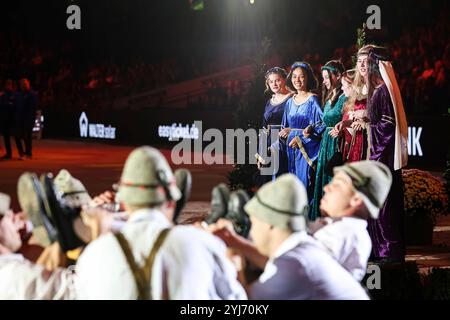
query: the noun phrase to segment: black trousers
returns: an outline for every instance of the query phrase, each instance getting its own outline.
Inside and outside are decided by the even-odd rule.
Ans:
[[[32,136],[34,124],[34,117],[32,118],[28,116],[23,118],[17,119],[16,124],[16,132],[15,139],[17,148],[20,156],[24,156],[25,155],[31,157],[32,155]]]
[[[12,156],[11,142],[10,140],[11,132],[10,127],[5,127],[4,129],[3,127],[3,132],[2,132],[4,143],[6,154],[6,155],[11,156]]]
[[[11,143],[10,139],[12,132],[14,124],[14,119],[13,112],[9,111],[10,110],[6,110],[0,115],[2,116],[1,133],[3,137],[5,149],[6,149],[6,153],[7,157],[12,155]]]

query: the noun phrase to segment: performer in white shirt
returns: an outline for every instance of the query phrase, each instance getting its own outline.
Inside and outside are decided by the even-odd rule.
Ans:
[[[323,247],[317,240],[307,234],[308,199],[305,188],[295,175],[287,174],[263,186],[251,200],[244,207],[251,218],[252,224],[250,233],[253,243],[235,234],[232,230],[223,220],[219,220],[215,233],[225,241],[229,247],[235,250],[264,271],[257,281],[248,287],[249,299],[291,299],[295,300],[314,299],[350,300],[357,299],[365,300],[369,298],[361,286]],[[226,227],[221,227],[222,222]]]
[[[22,241],[19,232],[22,227],[23,222],[19,221],[10,208],[10,199],[7,195],[0,193],[0,300],[46,299],[73,299],[75,296],[73,285],[74,274],[71,269],[66,269],[58,268],[51,272],[42,265],[33,263],[27,260],[21,255],[16,253],[22,245]],[[57,243],[46,248],[38,260],[41,261],[49,256],[59,255],[60,251],[58,244]]]
[[[324,187],[324,196],[321,201],[320,207],[323,216],[329,217],[318,221],[310,226],[314,238],[318,240],[346,270],[350,272],[356,280],[361,281],[366,274],[367,264],[372,248],[371,239],[367,230],[367,222],[368,218],[377,219],[380,210],[383,206],[389,192],[392,181],[392,177],[388,167],[379,162],[371,161],[363,161],[350,163],[334,169],[335,174],[332,181]]]
[[[176,185],[174,176],[166,160],[160,152],[150,147],[142,147],[133,151],[126,161],[119,185],[118,198],[124,205],[130,216],[121,232],[116,235],[109,233],[90,243],[81,255],[76,265],[77,277],[75,284],[78,298],[87,299],[246,299],[245,291],[237,280],[237,272],[226,256],[226,247],[221,241],[207,232],[192,226],[172,226],[172,218],[176,204],[180,196],[180,192]]]
[[[133,152],[126,163],[120,184],[118,196],[131,216],[119,234],[124,236],[120,239],[111,233],[104,234],[85,248],[74,269],[55,268],[51,271],[38,264],[34,264],[13,253],[21,247],[21,240],[14,216],[8,209],[2,209],[0,228],[0,298],[9,299],[194,299],[246,299],[246,293],[238,281],[236,270],[226,256],[226,248],[222,241],[209,233],[192,226],[173,226],[171,221],[180,191],[173,182],[174,177],[164,157],[155,149],[148,147],[142,147]],[[46,248],[40,259],[44,265],[47,260],[54,260],[55,255],[64,257],[57,241]],[[2,208],[9,208],[9,196],[0,197]],[[32,188],[22,188],[23,198],[29,198],[24,193],[31,192]],[[163,230],[170,230],[163,242],[160,235]],[[92,232],[93,227],[102,221],[87,224]],[[37,216],[37,212],[29,211],[32,215]],[[98,220],[94,214],[92,220]],[[129,251],[122,249],[129,246]],[[149,264],[149,256],[153,261]]]

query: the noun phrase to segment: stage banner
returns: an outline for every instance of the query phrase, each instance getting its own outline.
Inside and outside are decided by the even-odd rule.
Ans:
[[[85,140],[123,144],[146,144],[162,146],[175,146],[181,139],[202,140],[204,145],[209,143],[203,140],[203,133],[209,129],[217,129],[225,134],[225,129],[234,129],[232,112],[227,110],[148,109],[135,111],[125,110],[113,110],[43,111],[42,114],[45,118],[45,127],[43,131],[43,137],[75,140]],[[408,122],[408,150],[409,156],[408,167],[421,168],[431,170],[437,170],[444,167],[446,156],[450,148],[450,116],[442,116],[440,117],[409,117]],[[197,125],[200,120],[201,126]]]

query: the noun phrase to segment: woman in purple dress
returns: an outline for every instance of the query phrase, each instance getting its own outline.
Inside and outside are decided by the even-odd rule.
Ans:
[[[407,163],[408,154],[407,149],[407,124],[401,96],[396,78],[385,48],[370,45],[360,49],[359,56],[367,55],[368,72],[366,78],[368,94],[368,103],[367,107],[370,124],[370,160],[380,161],[389,167],[392,173],[393,181],[389,196],[380,212],[377,220],[369,219],[368,230],[372,240],[372,250],[374,260],[391,261],[403,261],[405,254],[403,231],[404,197],[401,170]]]

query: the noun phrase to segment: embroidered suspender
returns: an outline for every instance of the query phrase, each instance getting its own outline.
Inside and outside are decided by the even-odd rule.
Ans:
[[[171,228],[167,228],[162,230],[158,236],[142,268],[139,267],[134,259],[131,248],[128,242],[122,233],[114,234],[124,254],[128,264],[132,272],[138,291],[138,300],[152,300],[151,291],[151,287],[152,271],[155,257],[163,243],[169,232]]]

